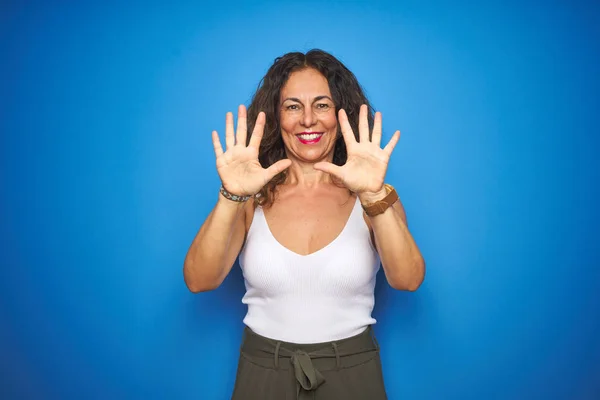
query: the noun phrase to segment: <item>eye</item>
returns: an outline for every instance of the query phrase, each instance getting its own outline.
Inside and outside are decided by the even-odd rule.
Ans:
[[[317,105],[317,109],[324,110],[328,109],[329,107],[330,109],[330,105],[327,103],[318,103]]]
[[[298,110],[299,108],[300,107],[296,104],[292,104],[287,106],[286,105],[286,110]]]

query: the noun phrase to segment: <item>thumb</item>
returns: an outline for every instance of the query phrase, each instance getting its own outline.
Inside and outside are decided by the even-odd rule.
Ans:
[[[314,165],[314,169],[327,173],[341,180],[343,176],[343,172],[342,167],[341,167],[329,162],[319,162],[315,164]]]
[[[283,159],[278,161],[269,167],[265,170],[267,177],[267,181],[269,181],[275,176],[290,166],[292,162],[288,159]]]

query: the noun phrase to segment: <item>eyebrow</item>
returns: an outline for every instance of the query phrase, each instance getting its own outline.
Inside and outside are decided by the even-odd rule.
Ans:
[[[325,95],[320,95],[322,96],[317,96],[313,101],[313,103],[323,99],[328,99],[333,102],[333,101],[329,96]],[[302,103],[298,98],[290,97],[287,98],[282,101],[284,102],[288,100],[300,103]]]

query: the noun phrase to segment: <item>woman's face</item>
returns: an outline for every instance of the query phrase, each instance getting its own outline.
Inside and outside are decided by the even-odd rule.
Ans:
[[[288,158],[299,161],[313,163],[320,161],[332,161],[338,124],[334,105],[326,78],[319,72],[311,67],[292,73],[280,93],[280,122],[282,137],[285,145]]]

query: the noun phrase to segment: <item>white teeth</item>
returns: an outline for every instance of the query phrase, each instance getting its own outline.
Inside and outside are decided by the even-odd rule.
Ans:
[[[319,133],[314,133],[312,134],[305,134],[299,135],[300,138],[304,140],[313,140],[321,136],[323,134]]]

